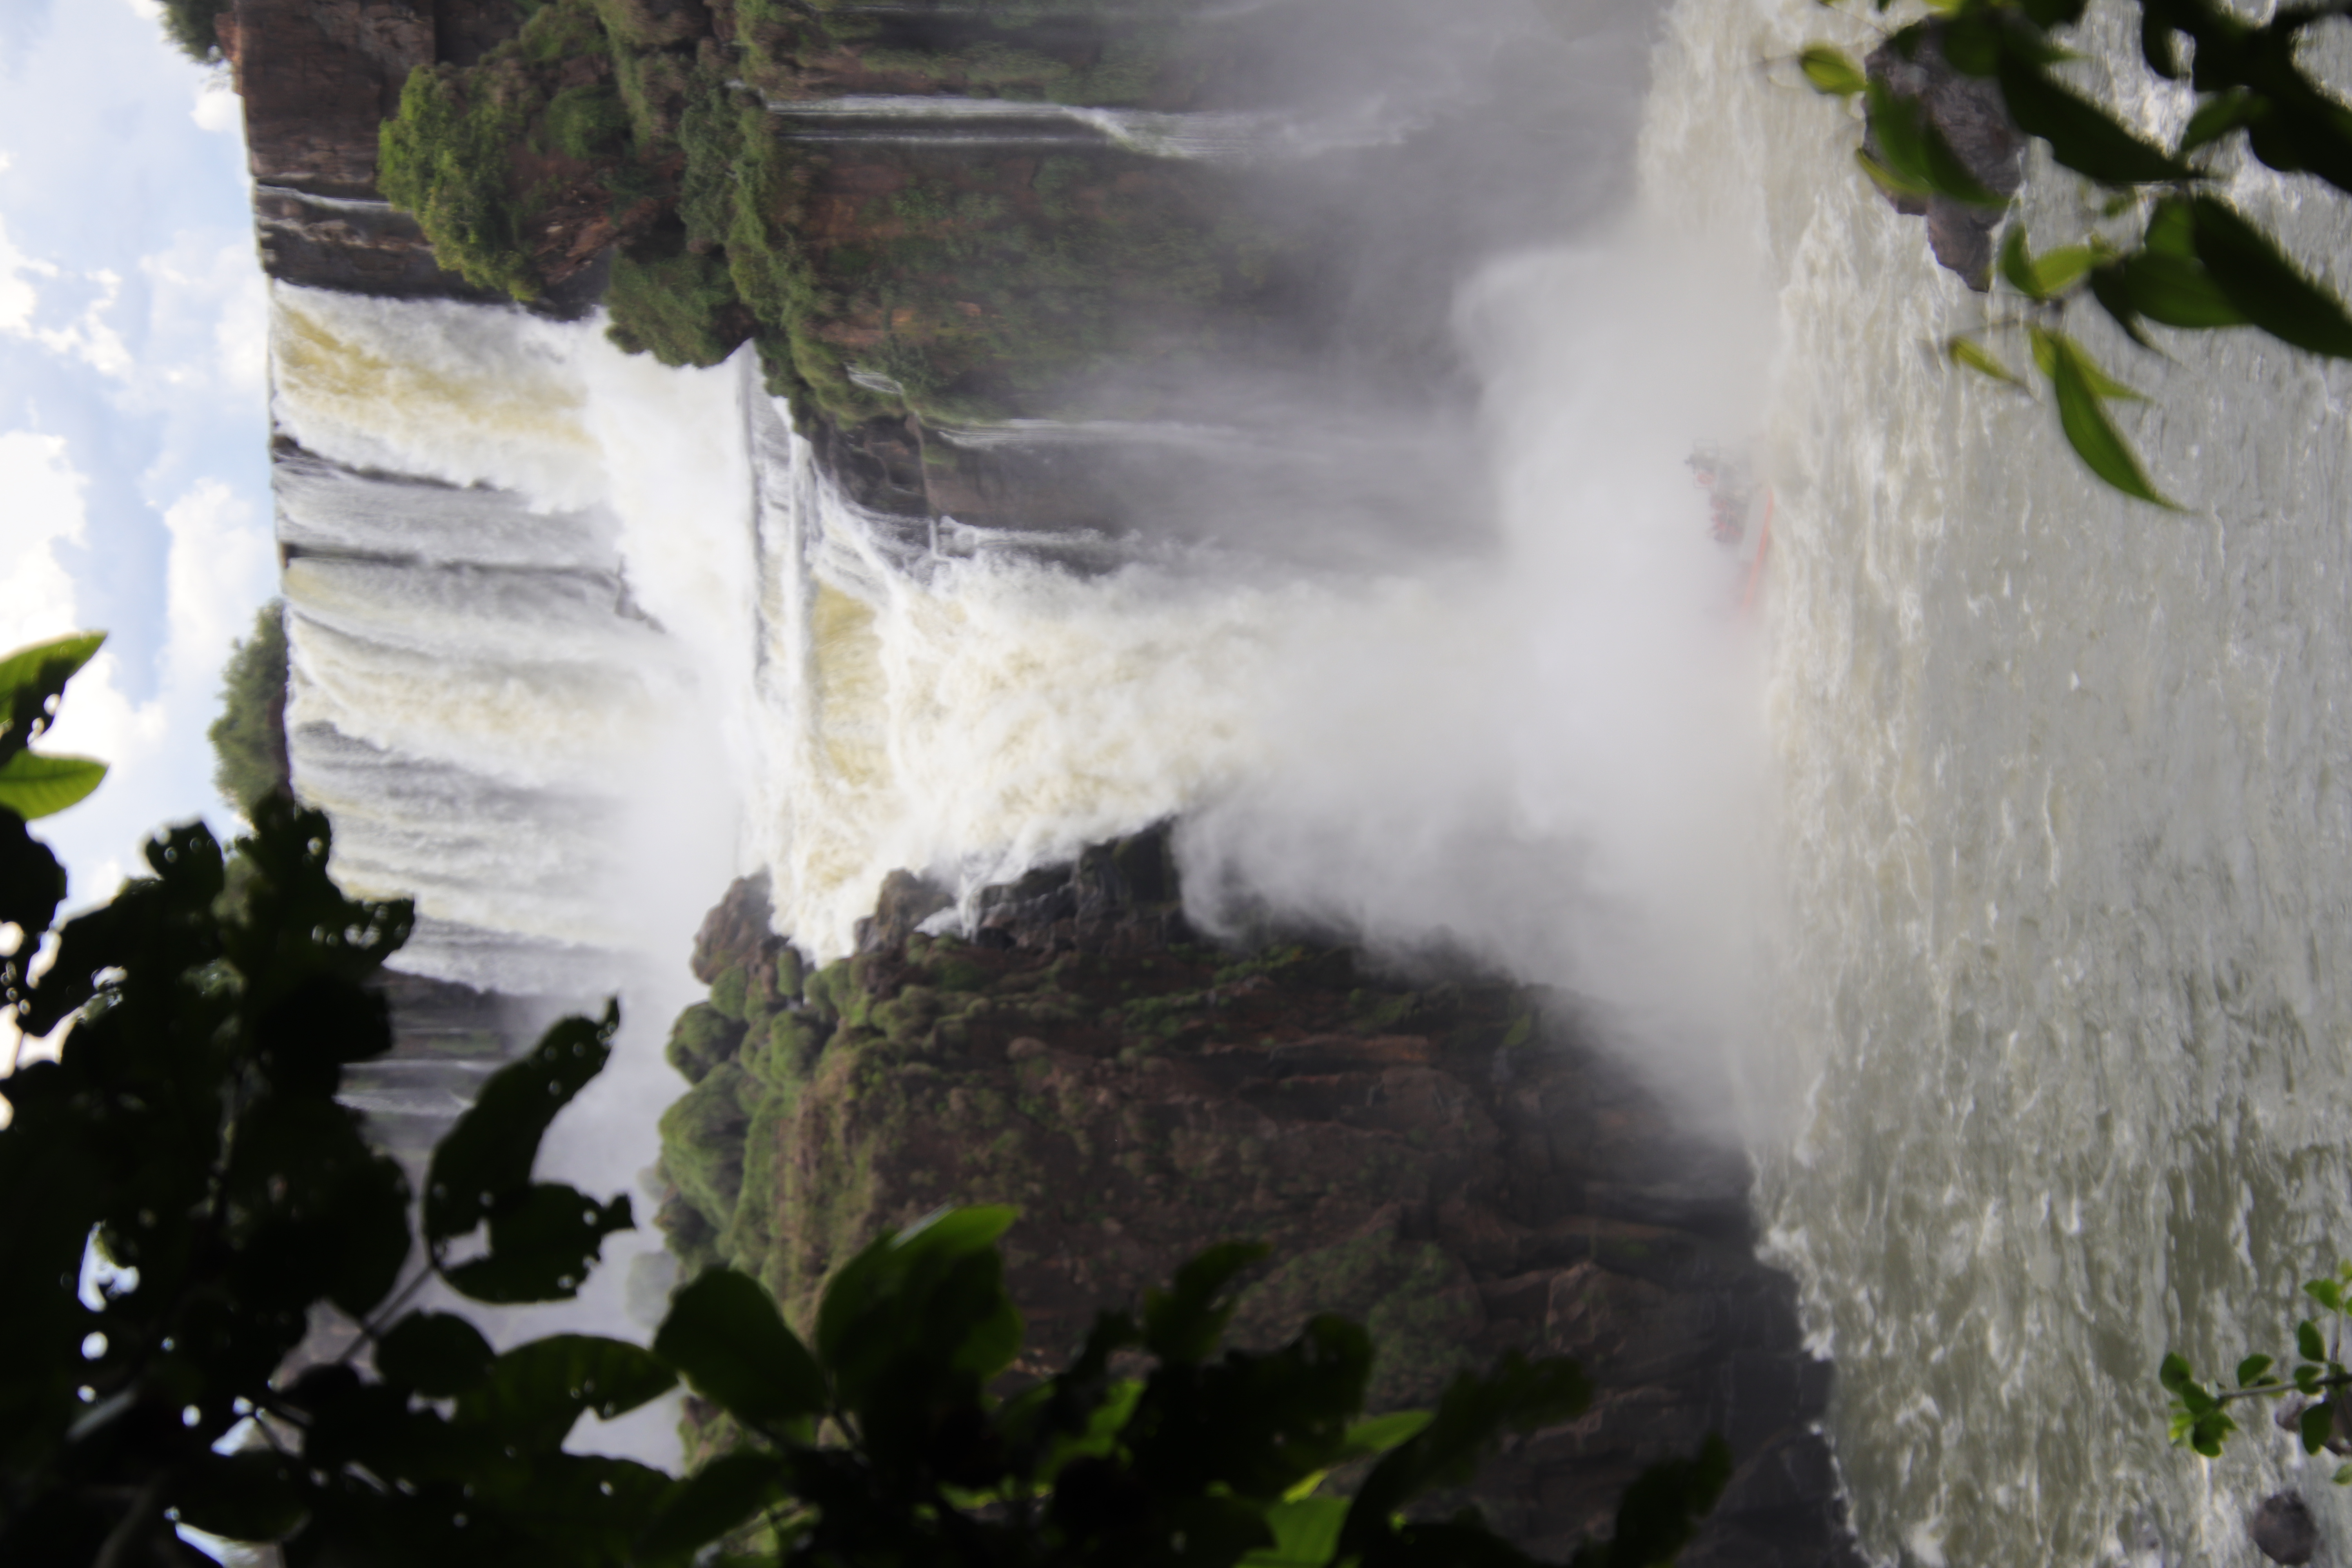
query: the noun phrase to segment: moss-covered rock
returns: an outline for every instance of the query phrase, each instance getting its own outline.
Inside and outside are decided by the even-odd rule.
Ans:
[[[708,1003],[697,1003],[683,1010],[673,1026],[665,1054],[669,1064],[693,1083],[699,1084],[719,1066],[735,1058],[748,1032],[741,1020]]]
[[[664,1113],[660,1121],[663,1172],[682,1195],[698,1209],[715,1232],[724,1235],[731,1222],[743,1184],[746,1157],[745,1140],[754,1112],[765,1098],[766,1089],[734,1061],[719,1064]]]

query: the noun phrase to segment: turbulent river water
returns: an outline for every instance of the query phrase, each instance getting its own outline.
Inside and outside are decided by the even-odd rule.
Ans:
[[[1639,145],[1639,199],[1620,235],[1499,263],[1465,292],[1460,327],[1484,379],[1484,481],[1460,490],[1500,517],[1475,560],[1334,577],[1173,551],[1088,576],[1034,565],[1015,541],[861,516],[837,495],[741,367],[677,373],[618,355],[593,331],[496,311],[278,289],[274,327],[278,422],[319,462],[280,469],[294,633],[297,784],[337,813],[340,869],[359,890],[420,897],[420,968],[527,990],[600,989],[625,953],[677,975],[697,914],[736,872],[768,868],[783,926],[819,954],[841,952],[886,870],[925,866],[977,885],[1177,811],[1205,914],[1270,901],[1397,944],[1465,947],[1599,999],[1663,1079],[1752,1139],[1768,1252],[1801,1279],[1810,1329],[1840,1369],[1832,1430],[1869,1555],[1925,1564],[2252,1559],[2241,1518],[2265,1490],[2299,1479],[2336,1531],[2352,1523],[2324,1479],[2267,1429],[2210,1468],[2165,1445],[2156,1360],[2175,1346],[2209,1367],[2282,1340],[2293,1284],[2352,1242],[2347,1163],[2352,859],[2352,535],[2345,528],[2346,379],[2258,341],[2179,345],[2176,365],[2087,336],[2153,398],[2130,422],[2180,513],[2119,501],[2083,478],[2043,405],[1941,364],[1933,345],[1986,310],[1929,260],[1922,234],[1849,174],[1856,127],[1769,63],[1852,21],[1795,0],[1679,0],[1663,20]],[[1748,439],[1775,488],[1775,538],[1760,623],[1739,620],[1681,459],[1696,439]],[[656,1067],[570,1160],[614,1182],[646,1160]],[[2346,255],[2345,209],[2249,177],[2240,192],[2315,257]],[[2038,238],[2081,221],[2070,186],[2038,171],[2025,209]]]

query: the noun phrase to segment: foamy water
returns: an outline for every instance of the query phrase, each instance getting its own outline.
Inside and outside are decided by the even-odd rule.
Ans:
[[[2183,516],[2119,500],[2086,479],[2040,404],[1936,363],[1931,346],[1981,309],[1929,260],[1921,233],[1841,169],[1855,128],[1809,94],[1773,84],[1758,66],[1845,23],[1813,5],[1678,7],[1644,152],[1650,184],[1745,212],[1780,291],[1782,332],[1769,426],[1781,512],[1774,576],[1771,729],[1779,759],[1782,918],[1772,925],[1773,1016],[1794,1133],[1769,1142],[1761,1200],[1774,1254],[1804,1281],[1809,1324],[1840,1367],[1832,1430],[1871,1555],[1921,1563],[2117,1561],[2152,1523],[2172,1560],[2258,1563],[2242,1518],[2269,1489],[2298,1482],[2334,1531],[2350,1521],[2318,1465],[2267,1427],[2211,1467],[2166,1445],[2156,1362],[2177,1346],[2210,1372],[2286,1341],[2295,1283],[2352,1245],[2341,1132],[2352,1105],[2346,1002],[2347,805],[2339,774],[2352,729],[2335,695],[2352,670],[2344,521],[2345,378],[2250,337],[2171,343],[2179,369],[2130,350],[2096,320],[2071,323],[2154,405],[2126,421]],[[2038,168],[2024,212],[2040,245],[2080,224],[2070,181]],[[2352,232],[2341,203],[2320,197],[2287,219],[2305,256],[2341,257]],[[2242,195],[2273,218],[2289,214],[2273,182],[2252,180]]]

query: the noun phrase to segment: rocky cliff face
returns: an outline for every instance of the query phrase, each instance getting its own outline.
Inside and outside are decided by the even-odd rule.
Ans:
[[[505,0],[237,0],[217,28],[244,105],[249,166],[256,184],[256,225],[264,268],[269,277],[304,285],[371,294],[485,299],[490,297],[439,268],[416,221],[384,204],[376,191],[378,127],[395,109],[410,69],[437,60],[470,60],[519,26],[521,12]]]
[[[697,970],[713,981],[711,1002],[681,1017],[671,1055],[695,1086],[665,1120],[666,1226],[688,1268],[721,1258],[759,1274],[804,1319],[827,1272],[883,1226],[903,1225],[943,1203],[1011,1202],[1024,1215],[1008,1238],[1009,1279],[1029,1321],[1030,1373],[1049,1371],[1104,1306],[1126,1302],[1209,1243],[1238,1235],[1273,1245],[1236,1320],[1241,1338],[1275,1343],[1314,1311],[1339,1310],[1369,1324],[1381,1346],[1372,1399],[1382,1409],[1425,1405],[1455,1370],[1517,1347],[1576,1357],[1601,1391],[1582,1419],[1519,1441],[1471,1490],[1490,1521],[1541,1555],[1559,1557],[1606,1526],[1624,1485],[1644,1466],[1720,1431],[1738,1456],[1738,1479],[1685,1563],[1845,1562],[1832,1468],[1818,1434],[1831,1370],[1801,1349],[1791,1284],[1753,1258],[1743,1157],[1683,1132],[1629,1075],[1588,1044],[1572,1000],[1470,976],[1413,984],[1373,970],[1348,948],[1290,942],[1240,954],[1204,946],[1184,925],[1162,837],[1152,833],[983,897],[971,941],[919,932],[939,900],[913,879],[893,879],[859,955],[802,981],[796,954],[766,930],[763,893],[740,883],[707,925]]]

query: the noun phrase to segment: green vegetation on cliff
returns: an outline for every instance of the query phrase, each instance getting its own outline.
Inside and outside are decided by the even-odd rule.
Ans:
[[[219,18],[231,11],[231,0],[163,0],[162,18],[168,39],[191,58],[208,64],[221,60],[222,53],[216,26]]]
[[[249,816],[258,801],[272,795],[290,795],[290,774],[284,721],[289,679],[289,654],[282,602],[273,601],[257,614],[252,635],[236,645],[223,672],[222,711],[207,731],[215,755],[215,785],[222,796]]]

